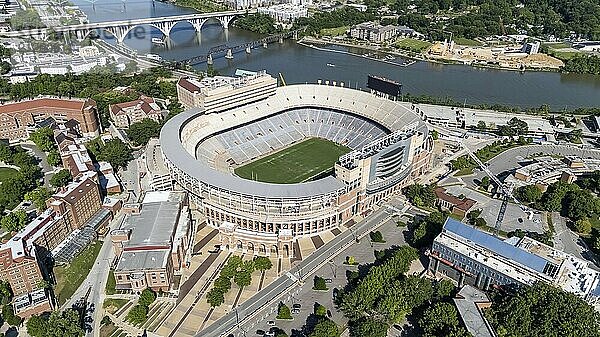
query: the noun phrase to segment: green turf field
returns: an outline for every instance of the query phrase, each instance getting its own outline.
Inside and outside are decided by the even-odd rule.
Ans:
[[[351,151],[348,147],[320,138],[311,138],[274,153],[266,157],[257,160],[235,169],[235,174],[243,178],[272,183],[297,183],[307,181],[323,172],[331,169],[340,156]]]

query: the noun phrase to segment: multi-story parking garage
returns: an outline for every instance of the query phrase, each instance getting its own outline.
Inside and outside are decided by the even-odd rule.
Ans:
[[[191,199],[206,216],[209,225],[219,229],[223,249],[233,249],[256,254],[289,257],[293,255],[293,241],[300,236],[312,235],[345,224],[355,215],[365,212],[428,170],[432,143],[426,124],[405,106],[361,91],[338,87],[318,85],[294,85],[278,88],[275,94],[261,101],[218,113],[205,114],[202,110],[188,110],[170,119],[162,128],[160,140],[165,161],[174,180],[191,194]],[[233,168],[287,147],[308,138],[324,138],[348,147],[353,151],[342,156],[335,165],[335,174],[311,181],[291,184],[276,184],[244,179],[233,174]]]

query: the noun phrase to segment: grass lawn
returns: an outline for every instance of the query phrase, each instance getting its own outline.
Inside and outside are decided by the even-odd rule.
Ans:
[[[473,174],[473,168],[465,168],[458,171],[453,175],[457,177],[459,176],[463,176]]]
[[[243,178],[272,183],[297,183],[307,181],[331,169],[340,156],[351,151],[348,147],[320,138],[311,138],[274,153],[268,156],[235,169],[235,174]]]
[[[113,270],[110,270],[108,275],[107,282],[105,286],[105,292],[107,295],[111,295],[116,294],[116,281],[115,279]]]
[[[457,38],[454,38],[455,44],[459,45],[468,46],[483,46],[481,45],[483,44],[478,41],[466,38],[459,37],[455,37]]]
[[[548,52],[549,55],[564,61],[571,59],[578,56],[583,55],[583,54],[578,52],[560,51],[550,49],[549,54]]]
[[[55,287],[55,293],[58,298],[60,305],[64,304],[74,293],[85,279],[94,263],[99,252],[102,246],[102,241],[95,241],[78,255],[69,265],[55,267],[54,272],[57,283]]]
[[[19,172],[15,169],[7,167],[0,167],[0,182],[3,182],[10,177],[15,175],[15,174]]]
[[[405,38],[395,42],[394,44],[397,48],[405,50],[409,50],[417,52],[421,52],[427,49],[432,45],[430,42],[409,38]]]
[[[321,29],[320,34],[323,36],[338,36],[346,34],[346,32],[349,28],[349,26],[340,26],[342,27],[328,28]]]
[[[121,308],[127,303],[130,301],[126,299],[120,299],[108,298],[104,300],[103,304],[103,308],[105,309],[112,314],[113,314]]]

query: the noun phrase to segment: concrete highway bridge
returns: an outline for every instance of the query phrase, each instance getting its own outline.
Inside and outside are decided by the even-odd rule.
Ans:
[[[193,26],[196,32],[200,33],[204,24],[210,20],[217,20],[227,30],[232,20],[238,16],[255,13],[255,9],[248,10],[236,10],[221,12],[191,14],[172,16],[125,20],[93,23],[24,30],[6,32],[0,34],[0,36],[7,37],[28,37],[45,40],[51,34],[55,32],[59,34],[67,34],[81,40],[85,39],[91,32],[105,31],[111,34],[121,44],[132,30],[138,27],[146,25],[154,27],[163,33],[164,37],[169,37],[172,29],[177,24],[181,22],[187,22]]]

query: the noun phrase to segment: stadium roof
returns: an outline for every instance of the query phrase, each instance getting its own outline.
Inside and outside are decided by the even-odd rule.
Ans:
[[[193,139],[202,138],[204,134],[209,137],[208,132],[217,125],[223,130],[237,125],[226,125],[220,115],[233,116],[237,123],[248,122],[246,118],[256,120],[292,108],[301,107],[305,99],[305,106],[328,108],[335,107],[341,111],[346,111],[372,119],[392,131],[401,129],[412,123],[418,123],[420,132],[427,133],[427,127],[412,111],[392,101],[376,97],[369,93],[338,87],[319,85],[293,85],[278,88],[277,94],[263,101],[222,113],[205,115],[203,109],[191,109],[183,112],[168,120],[161,129],[160,140],[161,149],[166,157],[171,163],[191,177],[217,188],[252,196],[271,198],[301,198],[335,193],[345,188],[345,184],[334,177],[330,176],[314,181],[292,184],[276,184],[247,180],[231,174],[215,170],[193,156],[182,143],[181,134],[187,124],[198,118],[203,118],[209,125],[204,129],[194,130]],[[256,110],[264,111],[255,115]],[[203,139],[198,139],[195,146]],[[312,100],[308,101],[309,96]]]
[[[449,217],[444,224],[444,229],[472,242],[493,252],[506,258],[514,261],[522,265],[542,273],[548,261],[538,256],[503,241],[493,236],[466,225]]]

